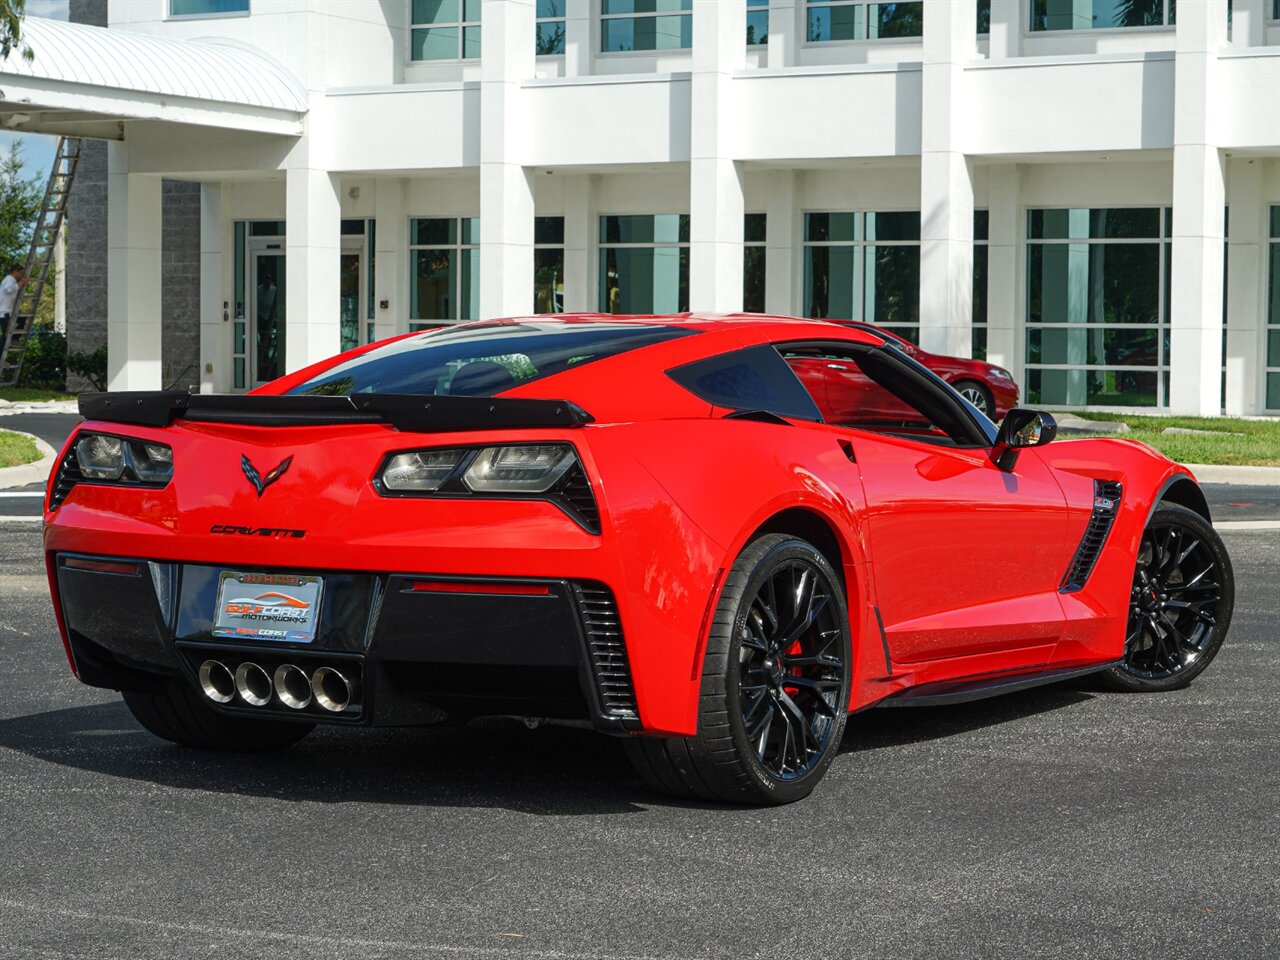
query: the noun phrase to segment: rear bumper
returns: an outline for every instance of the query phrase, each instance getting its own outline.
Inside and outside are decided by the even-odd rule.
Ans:
[[[255,663],[272,675],[277,667],[293,663],[310,676],[323,665],[344,671],[359,692],[348,707],[335,713],[314,702],[296,710],[273,695],[268,703],[255,707],[239,696],[210,706],[225,713],[321,722],[396,726],[433,724],[448,716],[506,714],[588,720],[601,731],[621,733],[640,729],[635,693],[615,596],[607,585],[594,581],[552,577],[520,579],[325,570],[287,571],[322,575],[325,584],[315,639],[309,643],[230,641],[212,636],[218,575],[226,566],[64,553],[50,554],[51,579],[78,675],[87,684],[109,688],[153,690],[177,681],[198,686],[201,663],[216,659],[233,672],[240,663]],[[273,573],[272,568],[235,565],[235,571]]]

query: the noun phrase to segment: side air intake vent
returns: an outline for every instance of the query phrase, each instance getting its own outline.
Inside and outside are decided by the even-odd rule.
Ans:
[[[639,719],[625,643],[622,632],[616,601],[610,590],[602,584],[591,582],[579,582],[574,585],[587,643],[593,677],[603,714],[606,718],[633,722]]]
[[[1061,593],[1076,592],[1084,586],[1094,567],[1108,536],[1121,502],[1122,486],[1119,482],[1095,481],[1092,513],[1084,534],[1060,588]]]
[[[65,456],[60,463],[50,496],[50,510],[56,510],[66,499],[73,487],[85,480],[77,462],[75,446],[73,443],[68,449]]]
[[[569,470],[561,482],[559,493],[561,501],[571,514],[592,534],[600,534],[600,519],[598,507],[588,478],[580,463],[576,463]]]

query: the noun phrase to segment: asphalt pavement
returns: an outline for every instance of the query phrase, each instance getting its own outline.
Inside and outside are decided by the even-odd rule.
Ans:
[[[646,792],[631,772],[616,741],[584,731],[499,720],[440,730],[320,730],[283,755],[245,756],[202,753],[165,744],[140,729],[115,694],[82,686],[70,677],[57,636],[40,557],[38,521],[0,521],[0,958],[533,958],[539,960],[650,958],[1273,958],[1280,956],[1280,635],[1280,533],[1271,528],[1226,530],[1239,591],[1231,634],[1217,661],[1188,690],[1151,697],[1105,693],[1086,683],[1049,687],[956,707],[866,712],[852,718],[839,756],[812,798],[794,806],[760,810],[671,802]],[[1216,519],[1280,520],[1280,490],[1233,486],[1208,489]],[[3,496],[0,515],[37,517],[39,498]]]

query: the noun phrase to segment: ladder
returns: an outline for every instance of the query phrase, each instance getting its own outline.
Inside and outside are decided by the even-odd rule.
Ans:
[[[27,283],[19,292],[6,334],[0,344],[0,387],[12,387],[18,383],[25,353],[61,231],[66,209],[80,154],[81,142],[79,138],[59,137],[40,212],[36,221],[26,262]]]

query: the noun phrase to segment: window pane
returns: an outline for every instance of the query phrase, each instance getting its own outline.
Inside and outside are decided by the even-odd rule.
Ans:
[[[412,24],[458,23],[461,9],[459,0],[413,0],[412,11]]]
[[[988,34],[990,30],[991,0],[978,0],[977,7],[977,34]]]
[[[541,56],[560,55],[565,52],[565,37],[566,33],[565,20],[537,23],[536,44],[536,55]]]
[[[535,217],[534,224],[534,244],[564,244],[564,217]]]
[[[892,241],[918,241],[920,237],[920,215],[917,211],[905,212],[882,213],[870,212],[866,214],[865,238],[869,240]]]
[[[922,36],[923,12],[923,3],[918,0],[914,2],[900,2],[872,4],[868,6],[868,39],[881,39]]]
[[[412,31],[412,59],[421,61],[438,60],[455,60],[459,58],[458,35],[459,27],[441,27],[443,28],[416,29]]]
[[[460,308],[458,320],[477,320],[479,315],[479,305],[480,251],[476,249],[465,249],[458,252],[461,261]]]
[[[233,275],[235,308],[234,315],[237,319],[245,317],[245,275],[246,223],[242,221],[236,221],[234,228],[234,256]]]
[[[987,330],[985,326],[973,326],[971,336],[973,359],[983,360],[987,360]]]
[[[1030,210],[1028,215],[1030,239],[1117,239],[1160,238],[1160,210],[1156,208],[1133,208],[1087,209]]]
[[[1029,245],[1028,250],[1028,320],[1032,323],[1129,323],[1155,325],[1159,323],[1159,245],[1110,245],[1067,244],[1063,245]]]
[[[866,269],[863,319],[893,328],[897,325],[914,325],[919,323],[919,296],[920,250],[917,246],[865,248]],[[896,332],[914,341],[915,337],[895,328]]]
[[[249,12],[249,0],[170,0],[169,8],[171,17],[194,16],[210,16]]]
[[[1280,373],[1274,372],[1269,372],[1266,376],[1266,408],[1270,410],[1280,409]],[[1280,4],[1280,0],[1276,1]]]
[[[805,215],[806,228],[805,233],[806,239],[813,242],[836,241],[852,241],[859,238],[858,225],[859,213],[814,213]]]
[[[409,317],[420,320],[451,320],[456,318],[455,287],[455,251],[451,249],[413,250],[414,276]]]
[[[682,312],[688,309],[688,248],[667,247],[663,248],[606,248],[601,251],[600,278],[600,311],[612,313],[667,313]]]
[[[1269,250],[1269,279],[1267,320],[1268,324],[1280,324],[1280,244],[1272,243]]]
[[[1275,238],[1280,238],[1280,206],[1273,206],[1270,210],[1270,237]],[[1277,19],[1280,19],[1280,0],[1276,0],[1277,6]]]
[[[365,231],[365,221],[362,219],[342,219],[340,222],[340,232],[342,236],[363,235]]]
[[[1163,0],[1032,0],[1032,30],[1082,30],[1127,27],[1157,26],[1163,24],[1164,10]]]
[[[976,243],[973,249],[972,323],[976,325],[987,323],[988,262],[989,247]]]
[[[760,10],[750,9],[747,13],[746,42],[748,46],[766,44],[768,40],[769,18],[767,9]]]
[[[452,218],[427,218],[411,220],[411,233],[410,242],[414,245],[452,244],[456,242],[456,220]]]
[[[608,14],[655,13],[666,13],[692,10],[692,0],[603,0],[603,13]]]
[[[539,249],[534,251],[535,268],[534,312],[540,314],[551,314],[564,312],[564,249]]]
[[[762,246],[745,246],[744,251],[744,280],[743,311],[753,313],[765,313],[766,248]]]
[[[536,17],[540,19],[547,18],[565,17],[566,0],[537,0],[536,7]]]
[[[747,213],[744,220],[744,240],[748,243],[764,243],[766,239],[766,214],[760,213]]]
[[[804,310],[805,316],[820,319],[860,319],[854,316],[853,308],[855,283],[855,247],[806,247],[805,252],[805,287]]]
[[[481,27],[465,27],[463,31],[463,44],[462,57],[465,59],[478,59],[481,55]]]
[[[721,407],[740,410],[766,410],[780,415],[809,420],[821,420],[817,405],[786,361],[771,345],[761,345],[740,350],[684,365],[668,372],[672,379],[704,400]]]
[[[808,24],[807,39],[812,42],[819,42],[861,39],[863,34],[862,24],[865,7],[859,6],[825,7],[812,7],[808,12]]]
[[[249,225],[249,235],[253,237],[271,237],[284,236],[285,230],[285,225],[283,221],[251,221]]]
[[[479,22],[481,18],[481,10],[482,0],[464,0],[464,9],[463,20],[469,22]]]
[[[607,216],[601,218],[601,243],[665,243],[688,242],[688,215],[632,215],[628,216]]]
[[[690,15],[610,19],[602,21],[602,48],[603,52],[646,51],[690,48],[691,44],[692,22]]]
[[[1027,404],[1032,405],[1059,405],[1076,406],[1099,405],[1124,406],[1155,406],[1157,402],[1157,372],[1103,371],[1077,369],[1073,370],[1028,370],[1028,389]]]
[[[973,232],[975,241],[985,241],[989,239],[989,210],[975,210]]]
[[[479,218],[474,217],[470,218],[462,218],[461,224],[462,228],[461,237],[462,244],[478,244],[480,241],[480,227]]]
[[[243,356],[233,357],[233,389],[244,389],[246,385],[245,381],[246,369],[246,361]]]
[[[1082,328],[1031,328],[1027,334],[1027,362],[1033,364],[1132,366],[1159,366],[1159,332],[1157,328],[1129,329]]]

